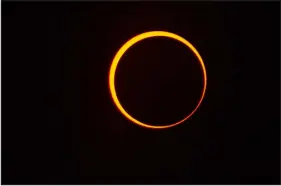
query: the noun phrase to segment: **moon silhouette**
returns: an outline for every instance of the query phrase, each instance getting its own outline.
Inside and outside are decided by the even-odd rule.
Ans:
[[[199,107],[204,97],[206,90],[207,82],[207,78],[206,69],[202,58],[199,53],[196,49],[192,44],[182,37],[170,32],[162,31],[150,31],[138,35],[134,37],[129,40],[119,49],[114,58],[111,65],[109,73],[109,87],[112,99],[118,109],[127,119],[136,124],[140,126],[152,129],[160,129],[169,128],[177,125],[182,123],[191,117],[196,111]],[[115,87],[115,73],[119,62],[122,57],[129,48],[135,44],[140,41],[148,38],[152,38],[153,37],[166,37],[174,39],[182,43],[192,50],[192,51],[196,56],[200,63],[203,72],[204,84],[201,96],[196,106],[191,113],[190,113],[182,119],[175,123],[169,124],[168,125],[156,126],[142,122],[131,116],[122,106],[117,96],[116,90]]]

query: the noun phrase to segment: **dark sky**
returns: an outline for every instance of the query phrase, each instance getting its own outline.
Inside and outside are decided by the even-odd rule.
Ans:
[[[2,184],[209,184],[280,184],[280,91],[279,86],[280,52],[280,6],[278,2],[264,3],[229,3],[148,2],[66,3],[3,2],[2,8]],[[185,38],[195,46],[201,55],[206,65],[208,80],[206,95],[199,109],[189,120],[173,128],[161,130],[152,130],[138,126],[125,118],[117,109],[111,99],[108,86],[108,75],[111,62],[118,49],[129,39],[138,34],[154,30],[162,30],[175,33]],[[122,59],[116,73],[116,88],[122,104],[136,118],[155,125],[167,124],[177,121],[192,111],[198,101],[203,85],[202,73],[199,63],[190,50],[178,42],[165,38],[156,38],[143,41],[134,46]]]

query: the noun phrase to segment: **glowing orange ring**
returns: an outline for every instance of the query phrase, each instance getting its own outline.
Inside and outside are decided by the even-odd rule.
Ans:
[[[207,78],[205,66],[203,61],[200,55],[193,45],[189,42],[180,36],[176,35],[176,34],[164,31],[149,31],[151,32],[146,32],[138,35],[134,37],[128,41],[119,49],[114,58],[111,65],[109,75],[109,86],[112,98],[115,104],[121,113],[128,119],[136,124],[147,128],[160,129],[172,127],[177,125],[183,122],[192,116],[196,110],[197,110],[201,103],[204,97],[206,89],[207,82]],[[160,37],[158,36],[171,38],[181,42],[191,49],[198,59],[201,65],[203,71],[204,79],[204,85],[201,97],[197,105],[193,111],[187,116],[183,119],[175,123],[167,125],[161,126],[155,126],[144,123],[134,118],[125,111],[118,99],[115,88],[115,74],[117,67],[118,63],[125,52],[133,45],[142,40],[153,37]]]

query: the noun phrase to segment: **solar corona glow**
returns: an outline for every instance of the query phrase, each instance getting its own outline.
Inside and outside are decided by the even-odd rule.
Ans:
[[[121,113],[128,119],[134,123],[143,127],[154,129],[160,129],[169,128],[177,125],[182,123],[191,117],[199,107],[204,97],[206,89],[207,82],[207,78],[205,66],[203,61],[199,53],[191,43],[186,40],[182,37],[170,32],[162,31],[150,31],[138,35],[134,37],[129,40],[119,49],[114,58],[111,65],[109,75],[109,87],[110,91],[113,101]],[[197,104],[193,111],[186,116],[180,120],[178,122],[167,125],[159,126],[155,126],[150,124],[144,123],[132,117],[122,106],[117,96],[116,90],[115,87],[115,73],[119,62],[122,57],[129,48],[135,44],[140,41],[148,38],[152,38],[153,37],[166,37],[174,39],[182,43],[188,47],[195,54],[199,61],[203,72],[204,83],[202,93],[200,99]]]

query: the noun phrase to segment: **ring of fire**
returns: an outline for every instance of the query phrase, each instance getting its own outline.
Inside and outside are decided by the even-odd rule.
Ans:
[[[155,129],[160,129],[169,128],[177,125],[184,122],[185,121],[191,117],[199,107],[204,97],[206,89],[207,81],[206,69],[202,58],[199,53],[193,45],[182,37],[170,32],[162,31],[150,31],[138,35],[134,37],[129,40],[119,49],[114,58],[111,65],[109,75],[109,87],[110,91],[113,101],[121,113],[128,119],[134,123],[143,127]],[[178,122],[167,125],[161,126],[155,126],[145,123],[142,122],[132,117],[122,106],[119,100],[118,99],[115,87],[115,73],[119,62],[122,57],[129,48],[135,44],[140,41],[152,37],[166,37],[174,39],[182,43],[192,50],[192,51],[196,56],[200,63],[203,73],[204,83],[201,97],[193,111]]]

